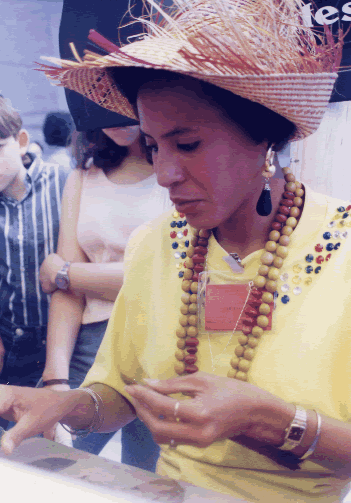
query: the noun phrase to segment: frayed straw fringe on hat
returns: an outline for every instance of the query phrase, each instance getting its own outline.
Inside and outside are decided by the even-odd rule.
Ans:
[[[57,85],[62,85],[83,95],[103,107],[131,118],[136,118],[133,108],[118,88],[110,75],[108,67],[140,67],[166,70],[186,75],[208,82],[242,97],[261,104],[286,118],[295,124],[296,132],[292,140],[301,139],[316,131],[322,119],[333,89],[341,59],[343,35],[340,29],[337,43],[326,25],[324,36],[316,35],[312,29],[304,26],[301,0],[175,0],[172,7],[163,9],[153,0],[143,0],[149,15],[137,20],[145,25],[146,31],[137,40],[120,48],[96,34],[94,41],[107,48],[111,53],[104,57],[87,50],[83,61],[72,46],[77,62],[52,58],[43,58],[62,67],[60,68],[42,65],[40,69]],[[157,14],[150,13],[151,7]]]

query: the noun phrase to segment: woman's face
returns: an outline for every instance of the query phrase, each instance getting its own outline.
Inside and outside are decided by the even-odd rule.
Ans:
[[[171,200],[175,203],[177,211],[185,213],[190,224],[197,228],[214,228],[227,221],[246,199],[250,197],[256,202],[262,182],[261,169],[264,161],[265,149],[263,145],[257,145],[247,138],[234,123],[228,120],[216,106],[207,99],[198,97],[200,93],[195,89],[193,82],[187,87],[185,80],[180,83],[166,83],[158,89],[152,88],[152,84],[143,85],[139,93],[137,102],[141,131],[145,136],[147,147],[152,153],[154,167],[158,182],[162,186],[168,188]]]
[[[121,127],[109,128],[103,128],[103,132],[118,145],[127,147],[133,144],[139,137],[140,133],[140,129],[138,125],[134,126]]]

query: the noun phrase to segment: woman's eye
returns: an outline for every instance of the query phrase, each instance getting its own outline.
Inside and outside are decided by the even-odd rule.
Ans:
[[[195,150],[199,146],[200,142],[201,141],[194,141],[196,142],[188,143],[178,143],[177,145],[178,149],[179,149],[186,152],[191,152]]]

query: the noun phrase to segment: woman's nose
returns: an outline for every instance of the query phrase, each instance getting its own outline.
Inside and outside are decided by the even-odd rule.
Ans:
[[[174,184],[183,182],[186,177],[184,168],[180,165],[179,160],[174,157],[175,156],[160,155],[160,152],[159,152],[154,162],[154,167],[157,178],[157,181],[159,185],[166,188],[170,188]]]

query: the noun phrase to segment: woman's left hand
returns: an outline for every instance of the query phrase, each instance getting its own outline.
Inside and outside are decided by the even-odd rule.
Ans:
[[[52,253],[46,257],[40,268],[40,281],[43,291],[48,294],[53,293],[57,288],[55,281],[56,276],[63,266],[65,262],[58,254]]]
[[[132,396],[132,401],[138,416],[150,429],[156,442],[195,445],[199,447],[205,447],[218,440],[245,435],[257,438],[257,428],[260,428],[260,417],[276,407],[282,405],[283,409],[285,402],[265,391],[251,384],[228,378],[215,376],[202,372],[198,372],[188,376],[178,377],[164,381],[152,380],[146,380],[147,386],[137,385],[125,386],[126,391]],[[179,401],[179,406],[176,406],[177,400],[166,395],[182,392],[192,395],[192,399],[184,399]]]

